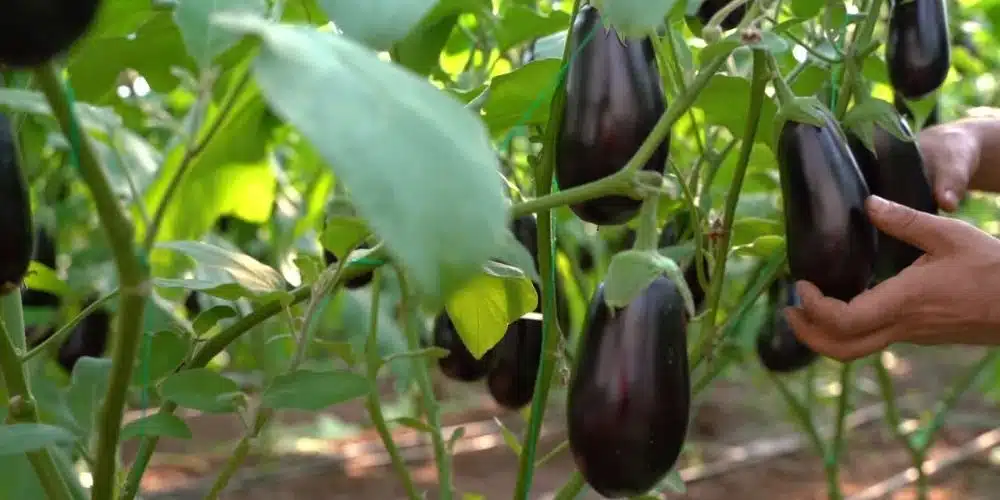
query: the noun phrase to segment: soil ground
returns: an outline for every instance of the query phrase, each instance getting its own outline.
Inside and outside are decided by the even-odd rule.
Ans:
[[[811,500],[828,498],[822,460],[791,418],[777,390],[755,366],[732,371],[699,395],[679,468],[687,484],[685,493],[664,492],[663,498],[704,500],[765,499]],[[339,405],[322,414],[282,412],[266,441],[272,445],[251,456],[220,498],[227,500],[344,499],[389,499],[406,498],[375,432],[367,428],[367,416],[361,402]],[[496,408],[479,384],[463,385],[440,382],[452,408],[444,414],[445,426],[465,426],[464,436],[456,442],[454,454],[455,487],[462,493],[477,494],[488,500],[511,498],[517,474],[517,458],[503,440],[494,416],[518,436],[525,425],[521,414]],[[980,437],[980,452],[961,449],[1000,424],[1000,410],[978,386],[967,392],[938,435],[930,457],[948,462],[930,478],[930,500],[1000,499],[1000,453],[990,453],[1000,440],[996,433]],[[192,441],[162,440],[141,485],[144,499],[202,499],[243,432],[243,422],[231,415],[192,415],[184,415],[194,434]],[[854,425],[846,434],[839,484],[847,498],[905,471],[913,462],[887,426],[875,376],[868,362],[859,362],[852,408]],[[926,416],[950,386],[985,352],[980,349],[965,348],[899,349],[892,369],[903,420]],[[393,431],[419,490],[427,491],[426,498],[436,498],[437,476],[429,445],[417,432],[401,427]],[[550,500],[575,469],[571,454],[564,448],[535,472],[531,498]],[[551,397],[538,454],[539,458],[565,442],[563,393],[559,390]],[[821,369],[814,391],[821,418],[832,416],[835,398],[828,396],[837,372]],[[915,490],[909,485],[881,495],[868,491],[868,498],[916,499]],[[801,387],[803,376],[786,378],[791,388]],[[601,496],[586,488],[578,498],[597,499]],[[132,459],[134,440],[126,451],[126,459]],[[983,377],[993,376],[993,367]]]

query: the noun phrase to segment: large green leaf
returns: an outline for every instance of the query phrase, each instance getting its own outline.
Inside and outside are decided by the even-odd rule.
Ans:
[[[436,4],[438,0],[409,0],[402,2],[395,0],[318,0],[319,5],[324,9],[340,30],[348,36],[376,50],[388,50],[395,42],[404,38]]]
[[[174,11],[174,19],[180,30],[189,54],[204,68],[218,55],[224,52],[236,44],[240,37],[229,31],[221,29],[211,24],[210,20],[212,15],[219,12],[249,12],[263,15],[267,9],[267,4],[265,0],[216,0],[209,2],[202,0],[180,0]]]
[[[375,53],[348,38],[301,26],[279,25],[246,15],[226,17],[226,27],[258,35],[264,41],[253,69],[258,84],[274,111],[293,124],[311,141],[348,191],[359,214],[384,241],[395,259],[407,268],[424,300],[437,304],[474,275],[502,241],[506,220],[506,204],[497,173],[497,161],[482,123],[462,105],[421,78],[393,64],[382,62]]]

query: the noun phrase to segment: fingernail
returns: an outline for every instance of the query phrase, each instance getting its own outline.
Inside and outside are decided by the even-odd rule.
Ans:
[[[888,201],[876,195],[872,195],[868,198],[869,210],[876,212],[882,212],[888,209],[890,205]]]
[[[958,198],[956,192],[949,190],[944,193],[944,198],[945,204],[949,206],[949,207],[953,207],[957,206],[958,202]]]

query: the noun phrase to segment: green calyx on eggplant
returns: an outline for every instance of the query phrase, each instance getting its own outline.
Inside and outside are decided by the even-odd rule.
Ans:
[[[684,208],[672,220],[665,225],[661,231],[658,243],[658,248],[665,248],[679,244],[688,234],[694,222],[690,209]],[[698,273],[695,264],[696,259],[694,255],[691,262],[684,268],[684,278],[691,292],[696,309],[701,309],[705,296],[705,291],[698,277]],[[706,260],[701,259],[703,273],[706,279],[711,280],[711,271]]]
[[[756,351],[761,364],[769,371],[777,373],[789,373],[797,371],[808,366],[818,358],[818,354],[798,339],[787,322],[783,309],[789,306],[797,306],[801,304],[793,282],[786,278],[778,278],[772,283],[769,293],[769,304],[770,316],[761,327],[756,338]]]
[[[520,409],[532,400],[543,348],[543,320],[531,318],[520,318],[509,325],[501,340],[492,349],[492,363],[486,381],[489,392],[497,404],[508,409]],[[533,257],[537,267],[538,261],[537,221],[531,216],[524,216],[512,221],[512,231]],[[565,337],[568,333],[569,325],[568,306],[561,276],[557,275],[555,292],[557,325]],[[534,283],[538,301],[534,312],[541,313],[544,298],[540,287]]]
[[[849,144],[872,194],[930,214],[937,214],[938,207],[918,144],[905,120],[899,116],[900,126],[910,140],[905,142],[876,124],[873,135],[874,153],[854,134],[848,134]],[[875,281],[881,281],[894,276],[917,260],[924,253],[920,249],[878,231],[877,256],[875,266]]]
[[[946,0],[912,0],[908,1],[896,0],[891,10],[886,46],[886,61],[889,79],[894,90],[909,99],[921,98],[935,91],[944,83],[951,65],[951,52]]]
[[[368,271],[345,281],[344,286],[348,289],[356,289],[361,288],[369,284],[373,279],[374,275],[374,271]],[[324,248],[323,251],[323,258],[325,263],[328,267],[338,262],[336,255]],[[359,248],[369,248],[366,243]]]
[[[0,18],[0,65],[21,69],[38,66],[64,53],[87,33],[94,21],[98,10],[102,2],[98,0],[5,0]]]
[[[724,7],[729,3],[729,0],[703,0],[697,11],[697,18],[703,25],[707,25],[711,18]],[[724,30],[730,30],[736,28],[746,15],[746,3],[743,3],[725,17],[719,25]]]
[[[867,215],[864,204],[871,192],[847,143],[846,136],[827,110],[823,110],[822,126],[787,119],[782,125],[776,145],[776,155],[780,172],[787,251],[790,274],[793,279],[810,281],[828,296],[847,301],[861,293],[871,281],[876,254],[876,230]]]
[[[589,5],[580,8],[574,27],[571,48],[576,54],[570,63],[565,83],[566,97],[559,112],[562,117],[555,155],[555,175],[561,189],[568,189],[605,178],[620,171],[637,151],[666,109],[666,101],[651,41],[647,38],[622,40],[614,29],[605,27],[596,8]],[[637,215],[642,202],[627,196],[613,195],[589,200],[569,207],[581,220],[599,225],[618,225],[626,223]],[[641,169],[660,172],[665,168],[670,142],[669,134]]]
[[[441,312],[435,319],[432,329],[433,345],[450,351],[448,355],[438,359],[437,363],[441,373],[453,380],[464,382],[471,382],[480,380],[486,376],[492,364],[493,358],[493,349],[486,352],[483,357],[477,360],[467,348],[459,335],[455,326],[446,312]]]
[[[33,260],[51,269],[55,270],[56,266],[56,257],[57,253],[54,238],[44,227],[38,226],[34,235],[34,246],[31,260]],[[56,295],[45,291],[30,289],[22,289],[21,294],[23,307],[32,307],[58,308],[60,304],[60,298]]]
[[[895,109],[909,120],[915,122],[916,119],[912,111],[907,105],[904,99],[901,98],[898,94],[894,94],[893,102]],[[925,120],[918,128],[927,128],[937,125],[940,121],[940,115],[939,106],[936,102]]]
[[[579,344],[568,392],[568,439],[573,458],[582,476],[595,491],[607,498],[618,498],[643,494],[656,485],[676,463],[686,438],[690,408],[690,385],[686,341],[687,316],[683,299],[675,283],[662,275],[624,308],[611,311],[604,299],[604,283],[600,284],[591,301]]]
[[[33,250],[33,226],[28,189],[19,164],[19,158],[14,135],[9,118],[4,114],[0,114],[0,215],[0,254],[0,296],[19,290],[28,270]],[[5,11],[4,16],[10,15]]]

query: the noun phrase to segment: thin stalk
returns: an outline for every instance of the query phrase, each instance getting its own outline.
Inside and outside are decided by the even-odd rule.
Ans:
[[[592,199],[609,195],[629,195],[635,192],[632,172],[621,171],[610,176],[595,181],[562,191],[542,195],[533,199],[513,204],[510,208],[511,217],[515,218],[532,213],[538,213],[562,206],[574,204]]]
[[[708,294],[706,324],[694,353],[694,359],[697,363],[705,354],[714,341],[717,329],[716,320],[721,302],[722,290],[731,237],[732,225],[758,128],[766,84],[768,80],[767,53],[756,48],[753,52],[753,74],[750,107],[742,140],[740,154],[727,197],[724,210],[722,233],[716,251],[711,287]]]
[[[116,289],[89,305],[62,327],[28,352],[21,357],[22,362],[27,362],[45,350],[49,346],[57,343],[61,344],[63,339],[69,336],[75,326],[110,299],[118,295],[118,289]]]
[[[767,58],[767,62],[772,72],[772,80],[775,90],[775,94],[780,105],[784,106],[791,103],[796,97],[792,89],[783,77],[776,59],[772,56]]]
[[[658,238],[657,231],[657,211],[659,203],[659,195],[653,194],[644,200],[640,210],[639,219],[639,227],[637,232],[637,236],[634,248],[638,250],[651,251],[656,251]]]
[[[765,370],[765,373],[779,390],[780,393],[792,411],[793,415],[806,432],[808,438],[814,449],[821,455],[825,455],[825,447],[823,441],[815,424],[812,419],[810,411],[793,395],[781,379],[772,372]],[[827,471],[827,479],[828,485],[832,480],[835,485],[836,477],[831,478],[829,469]]]
[[[11,314],[22,309],[20,293],[14,292],[0,297],[2,304],[0,308],[0,359],[0,368],[10,401],[8,419],[19,423],[40,423],[36,410],[37,406],[30,391],[30,387],[17,353],[17,348],[11,334],[21,314]],[[71,500],[72,496],[66,478],[59,474],[59,469],[48,447],[26,453],[26,454],[49,500]],[[22,340],[24,335],[22,325],[21,330]]]
[[[392,466],[402,482],[408,498],[412,500],[418,500],[420,496],[417,491],[411,476],[388,427],[381,405],[377,381],[378,372],[383,362],[379,354],[377,342],[378,335],[378,320],[380,308],[381,276],[381,270],[376,270],[372,282],[372,302],[369,323],[369,332],[366,340],[365,353],[367,357],[366,372],[371,388],[366,400],[366,408],[381,439],[391,459]]]
[[[852,390],[851,377],[853,364],[849,362],[842,364],[840,378],[840,394],[838,400],[837,417],[835,422],[836,428],[829,454],[825,460],[826,466],[830,468],[830,472],[833,476],[833,480],[828,486],[828,492],[830,500],[838,500],[844,498],[839,485],[839,466],[842,455],[845,430],[845,421],[850,401],[850,394]]]
[[[859,69],[856,58],[859,48],[863,49],[867,47],[871,39],[875,26],[878,22],[883,0],[871,0],[866,16],[859,29],[854,31],[846,53],[844,69],[839,93],[837,97],[836,115],[839,119],[846,113],[853,87],[853,81]]]
[[[178,168],[169,182],[162,198],[155,211],[145,236],[144,247],[148,252],[152,248],[168,207],[187,172],[190,168],[194,160],[204,149],[220,129],[225,120],[235,105],[244,86],[249,82],[251,72],[245,71],[238,82],[226,98],[219,112],[211,126],[202,138],[196,142],[193,136],[189,142],[184,155]],[[192,128],[196,132],[200,128],[201,119],[196,119]],[[211,99],[211,92],[207,91],[202,94],[207,99]]]
[[[906,435],[901,426],[901,418],[896,403],[896,397],[891,376],[880,355],[875,360],[874,364],[883,400],[886,406],[886,419],[893,435],[905,449],[910,457],[912,463],[918,474],[917,483],[917,495],[920,500],[925,500],[927,496],[927,476],[923,468],[924,457]]]
[[[439,500],[452,500],[452,461],[442,434],[440,412],[440,406],[434,395],[432,381],[428,370],[429,360],[425,358],[419,358],[414,361],[417,382],[421,393],[421,398],[429,426],[433,429],[431,436],[438,475],[439,491]],[[409,349],[413,351],[420,348],[419,332],[414,327],[414,320],[410,315],[411,292],[407,279],[401,269],[396,269],[401,293],[400,309],[404,312],[402,319]]]
[[[250,430],[243,436],[235,448],[229,460],[228,459],[219,475],[213,483],[208,493],[205,497],[205,500],[217,500],[233,476],[248,456],[253,442],[260,434],[267,425],[274,413],[273,409],[265,408],[257,410],[254,420],[254,424]]]
[[[570,478],[564,486],[558,490],[552,500],[574,500],[584,488],[585,482],[583,477],[578,471],[574,471]]]
[[[34,73],[64,134],[77,148],[80,174],[92,194],[101,224],[105,231],[117,269],[120,294],[116,333],[112,346],[112,364],[108,388],[98,416],[96,466],[93,471],[92,500],[111,500],[116,486],[117,453],[126,397],[133,370],[134,361],[137,356],[146,303],[150,288],[148,264],[137,256],[133,247],[134,229],[112,189],[106,173],[98,161],[92,143],[73,113],[56,70],[50,63],[36,69]]]
[[[921,453],[925,454],[933,444],[937,432],[943,424],[945,419],[952,409],[957,405],[960,398],[972,385],[981,373],[1000,356],[1000,349],[993,349],[985,355],[974,365],[953,385],[944,398],[940,401],[935,409],[932,419],[921,433],[923,439],[919,446]]]

